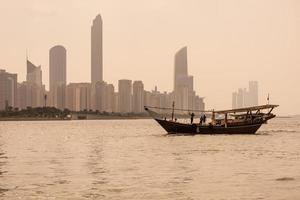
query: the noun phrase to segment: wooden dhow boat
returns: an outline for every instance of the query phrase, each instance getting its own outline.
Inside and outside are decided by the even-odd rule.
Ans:
[[[216,110],[205,111],[197,110],[193,110],[175,109],[174,102],[172,108],[163,108],[147,106],[144,107],[147,112],[158,122],[161,127],[165,129],[168,134],[187,134],[191,135],[198,134],[255,134],[259,128],[269,120],[277,116],[271,112],[275,109],[279,105],[270,105],[270,104],[258,106],[248,107],[236,109],[214,111]],[[193,118],[201,118],[198,124]],[[188,115],[190,120],[189,122],[182,122],[187,119]],[[176,114],[179,118],[174,118]],[[155,112],[155,110],[159,110],[159,112]],[[206,123],[206,118],[209,120]]]

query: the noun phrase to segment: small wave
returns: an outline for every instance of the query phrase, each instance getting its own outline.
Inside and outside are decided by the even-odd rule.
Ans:
[[[258,131],[258,134],[267,135],[271,134],[272,133],[295,133],[298,131],[292,130],[278,129],[276,130],[270,130]]]
[[[255,134],[258,135],[267,135],[265,136],[270,135],[272,135],[270,133],[272,132],[266,131],[259,131]]]
[[[283,177],[281,178],[277,178],[276,181],[294,181],[295,179],[296,178],[288,177]]]
[[[0,189],[0,195],[1,193],[5,193],[5,192],[9,191],[9,189],[1,188]]]

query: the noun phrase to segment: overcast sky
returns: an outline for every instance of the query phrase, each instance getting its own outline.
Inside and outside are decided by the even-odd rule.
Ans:
[[[299,84],[300,64],[300,1],[296,0],[21,0],[0,0],[0,67],[10,72],[18,73],[19,82],[25,80],[26,74],[26,48],[31,61],[37,65],[42,65],[44,83],[48,86],[49,49],[53,46],[58,44],[66,46],[67,52],[67,82],[90,82],[90,28],[93,20],[97,14],[101,14],[103,20],[104,48],[104,80],[117,86],[117,80],[124,78],[143,81],[147,90],[153,89],[157,84],[159,91],[171,91],[173,87],[174,54],[183,46],[188,46],[188,52],[189,74],[194,76],[194,83],[197,94],[204,97],[208,108],[222,109],[231,107],[231,98],[232,92],[240,87],[248,87],[248,80],[255,80],[259,81],[260,104],[266,103],[267,94],[270,93],[271,103],[280,104],[278,114],[300,114],[300,88]]]

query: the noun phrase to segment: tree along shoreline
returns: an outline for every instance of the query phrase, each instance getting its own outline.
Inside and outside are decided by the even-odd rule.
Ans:
[[[87,111],[87,110],[76,112],[71,111],[67,109],[61,110],[54,107],[35,107],[37,108],[28,107],[20,110],[16,108],[9,107],[5,110],[0,112],[0,121],[44,121],[67,120],[106,120],[119,119],[117,120],[126,119],[148,119],[151,117],[146,113],[114,113],[94,111],[91,110]]]

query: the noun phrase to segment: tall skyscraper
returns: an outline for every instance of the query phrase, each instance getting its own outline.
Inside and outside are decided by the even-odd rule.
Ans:
[[[42,84],[42,73],[41,66],[36,66],[31,62],[27,59],[27,69],[26,82],[23,82],[20,86],[18,90],[19,90],[19,100],[20,108],[33,107],[39,107],[44,105],[44,100],[43,96],[44,92],[44,88]]]
[[[42,87],[42,73],[41,66],[36,66],[31,62],[27,59],[27,70],[26,81],[37,85],[38,87]]]
[[[49,72],[50,78],[49,76],[50,84],[50,89],[52,105],[60,109],[64,109],[65,107],[65,98],[66,78],[66,67],[67,63],[66,56],[66,49],[62,46],[55,46],[50,49],[49,60],[49,68],[50,74]]]
[[[118,89],[119,99],[118,103],[119,107],[119,112],[124,113],[128,113],[132,112],[132,82],[131,80],[127,80],[123,79],[118,81]]]
[[[256,81],[249,81],[249,96],[250,100],[249,101],[252,107],[253,106],[257,106],[258,104],[258,82]]]
[[[189,76],[188,73],[187,52],[187,47],[184,47],[178,51],[175,55],[174,72],[174,93],[175,107],[181,109],[193,109],[195,106],[195,97],[196,95],[193,88],[193,76]]]
[[[94,86],[97,82],[99,82],[103,81],[103,49],[102,39],[103,41],[102,30],[102,19],[100,14],[93,20],[93,24],[91,28],[91,82]]]
[[[133,110],[131,110],[135,113],[140,113],[144,111],[144,85],[142,81],[134,81],[133,86],[133,96],[132,101],[133,105],[132,106]]]
[[[178,51],[175,56],[174,67],[175,67],[174,80],[174,92],[178,88],[186,85],[186,80],[188,76],[188,72],[187,55],[187,47],[184,47]]]
[[[5,110],[6,108],[10,106],[13,107],[17,107],[17,74],[12,74],[0,69],[0,110]]]

